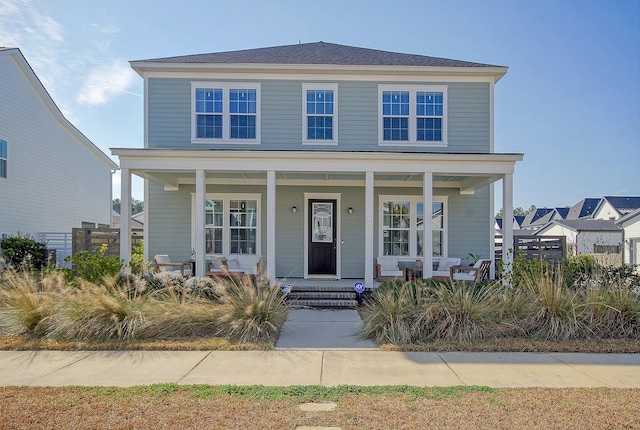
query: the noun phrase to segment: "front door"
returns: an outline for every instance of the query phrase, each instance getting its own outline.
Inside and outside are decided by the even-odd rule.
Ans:
[[[337,245],[336,211],[337,200],[318,200],[308,200],[309,241],[308,248],[308,273],[311,275],[336,275]]]

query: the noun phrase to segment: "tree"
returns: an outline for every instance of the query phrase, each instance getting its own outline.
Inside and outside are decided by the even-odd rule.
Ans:
[[[133,198],[131,200],[131,213],[132,215],[143,211],[144,209],[144,201],[137,200]],[[113,210],[114,210],[118,213],[120,213],[121,203],[121,199],[117,198],[113,200],[112,205]]]
[[[518,207],[513,209],[513,215],[516,216],[525,216],[533,212],[537,209],[535,205],[532,205],[526,210],[521,207]],[[495,216],[497,218],[502,218],[503,210],[502,208]]]

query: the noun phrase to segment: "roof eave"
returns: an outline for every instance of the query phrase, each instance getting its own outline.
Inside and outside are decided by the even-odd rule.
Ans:
[[[341,73],[384,74],[394,75],[399,74],[435,76],[491,76],[496,83],[508,72],[508,66],[480,66],[458,67],[424,66],[374,65],[347,65],[325,64],[290,64],[268,63],[187,63],[144,61],[130,61],[131,67],[142,77],[148,72],[176,72],[180,71],[207,72],[227,71],[298,73],[322,72]]]

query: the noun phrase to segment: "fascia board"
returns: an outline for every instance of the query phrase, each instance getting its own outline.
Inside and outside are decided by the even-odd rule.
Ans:
[[[174,63],[142,62],[135,61],[130,63],[131,67],[142,77],[148,76],[152,72],[174,75],[178,72],[217,73],[251,73],[262,75],[283,74],[287,75],[296,74],[317,74],[321,75],[334,74],[381,75],[448,76],[481,76],[490,77],[493,82],[499,81],[508,71],[508,67],[493,66],[481,67],[440,67],[418,66],[377,66],[335,65],[283,64],[203,63]]]
[[[186,171],[197,169],[210,170],[228,170],[261,171],[270,170],[298,172],[302,171],[315,172],[363,172],[372,171],[380,173],[417,172],[480,174],[502,174],[513,173],[515,162],[523,160],[523,154],[449,154],[387,153],[383,152],[377,153],[300,152],[258,151],[191,151],[169,150],[141,150],[122,148],[113,148],[111,153],[121,158],[121,167],[134,170],[143,169],[181,170]]]

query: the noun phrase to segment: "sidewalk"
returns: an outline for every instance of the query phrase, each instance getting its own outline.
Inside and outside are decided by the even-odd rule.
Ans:
[[[595,387],[640,388],[640,354],[527,353],[411,352],[387,352],[371,350],[276,350],[271,351],[126,351],[86,352],[44,351],[0,351],[0,386],[60,386],[71,385],[94,386],[131,386],[157,383],[263,385],[271,386],[310,385],[334,386],[343,384],[369,386],[374,385],[450,386],[475,385],[495,387]]]

